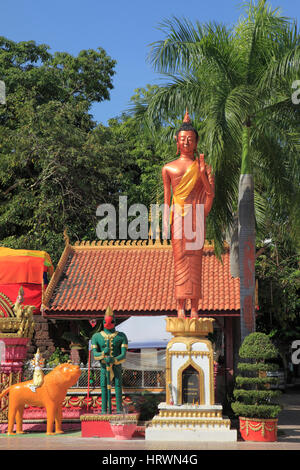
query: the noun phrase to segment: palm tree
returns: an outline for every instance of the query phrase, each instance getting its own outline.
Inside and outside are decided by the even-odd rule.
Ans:
[[[296,79],[299,68],[300,52],[299,33],[294,22],[281,16],[277,10],[273,11],[266,0],[259,0],[256,5],[252,1],[247,5],[245,17],[232,29],[214,23],[193,25],[189,20],[167,19],[161,26],[166,38],[153,44],[149,56],[150,61],[156,70],[168,77],[169,83],[159,88],[142,108],[144,118],[149,122],[164,123],[182,116],[186,107],[192,112],[195,125],[199,128],[201,151],[205,153],[214,170],[216,178],[216,195],[210,218],[215,238],[220,240],[224,235],[224,230],[233,223],[234,212],[238,214],[239,232],[239,259],[241,290],[241,340],[255,329],[255,250],[256,226],[264,212],[264,201],[279,209],[292,207],[299,195],[296,182],[299,182],[299,163],[296,157],[300,142],[299,109],[292,102],[292,84]]]

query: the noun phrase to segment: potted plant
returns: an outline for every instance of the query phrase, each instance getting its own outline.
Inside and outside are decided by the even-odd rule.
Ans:
[[[239,417],[241,435],[244,440],[257,441],[277,441],[277,419],[282,407],[275,401],[282,393],[278,390],[271,390],[271,384],[275,384],[279,380],[275,377],[268,377],[267,372],[276,370],[277,365],[268,363],[268,360],[275,359],[279,355],[278,351],[266,334],[257,332],[248,335],[243,342],[239,351],[239,355],[244,361],[238,364],[239,375],[237,375],[233,395],[235,401],[231,405],[234,413]]]
[[[126,440],[131,439],[133,435],[137,428],[137,424],[138,414],[132,414],[123,412],[123,414],[118,414],[111,417],[110,421],[111,429],[116,439],[121,440]]]

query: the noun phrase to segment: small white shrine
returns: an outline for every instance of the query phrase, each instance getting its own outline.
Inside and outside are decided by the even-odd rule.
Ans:
[[[159,414],[155,416],[145,431],[145,440],[160,441],[212,441],[233,442],[237,440],[237,431],[230,429],[230,420],[222,417],[222,405],[215,404],[214,389],[214,368],[212,343],[207,339],[207,335],[213,331],[213,318],[175,318],[167,317],[167,330],[175,336],[169,341],[166,354],[166,403],[159,404]]]

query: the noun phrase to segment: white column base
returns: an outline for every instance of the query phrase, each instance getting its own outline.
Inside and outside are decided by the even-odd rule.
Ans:
[[[197,441],[208,442],[237,442],[237,431],[229,428],[231,424],[229,419],[223,419],[222,414],[222,405],[191,405],[187,404],[181,405],[168,405],[162,402],[159,406],[159,414],[155,416],[146,429],[145,434],[145,439],[153,441],[186,441],[193,442]]]
[[[225,430],[199,429],[195,428],[191,429],[184,429],[184,430],[179,427],[157,428],[158,427],[153,428],[146,428],[145,435],[145,440],[152,441],[182,441],[195,442],[199,441],[204,442],[237,442],[237,430]]]

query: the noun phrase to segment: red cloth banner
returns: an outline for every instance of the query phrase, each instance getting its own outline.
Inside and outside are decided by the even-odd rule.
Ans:
[[[42,289],[45,288],[53,273],[54,269],[49,254],[43,251],[33,250],[12,249],[4,247],[0,247],[0,291],[9,298],[15,304],[20,287],[22,286],[24,291],[24,296],[23,305],[31,305],[35,307],[34,314],[40,314],[42,298]]]

